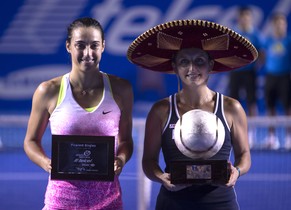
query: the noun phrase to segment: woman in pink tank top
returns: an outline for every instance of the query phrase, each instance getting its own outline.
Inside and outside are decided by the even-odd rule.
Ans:
[[[34,93],[31,113],[24,142],[24,149],[28,157],[36,164],[51,174],[52,167],[51,160],[46,154],[41,144],[42,138],[49,122],[50,123],[51,133],[57,135],[76,135],[99,136],[114,136],[115,140],[114,159],[114,171],[115,175],[113,181],[52,180],[50,175],[45,195],[45,204],[43,209],[123,209],[120,186],[118,177],[127,161],[130,159],[133,151],[132,130],[132,117],[133,95],[131,84],[127,81],[121,78],[103,73],[99,70],[99,65],[105,46],[104,33],[102,27],[97,20],[90,18],[80,18],[71,23],[67,30],[68,34],[66,42],[66,49],[71,56],[72,66],[70,73],[41,83]],[[58,155],[64,158],[64,153]]]

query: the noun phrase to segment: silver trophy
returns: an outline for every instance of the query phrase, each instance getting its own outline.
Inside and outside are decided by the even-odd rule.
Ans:
[[[171,171],[171,182],[184,184],[185,183],[224,183],[228,181],[228,160],[221,160],[211,159],[221,148],[224,142],[225,136],[225,129],[220,119],[215,114],[198,109],[194,109],[189,111],[182,115],[180,119],[177,122],[174,129],[174,140],[177,147],[183,154],[192,159],[172,161],[170,169]]]

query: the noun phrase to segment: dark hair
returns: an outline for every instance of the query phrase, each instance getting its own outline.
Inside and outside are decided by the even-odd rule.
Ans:
[[[250,6],[245,6],[247,5],[243,6],[240,6],[238,9],[238,13],[241,15],[245,13],[246,12],[252,12],[252,10]]]
[[[75,20],[68,26],[67,31],[67,37],[66,41],[70,43],[71,41],[72,35],[72,31],[77,28],[82,27],[93,27],[100,30],[101,34],[102,41],[104,41],[104,31],[101,25],[96,19],[88,17],[83,17]]]
[[[272,12],[271,19],[273,22],[277,20],[278,19],[282,19],[286,20],[286,15],[284,13],[280,12],[274,12],[273,14]]]

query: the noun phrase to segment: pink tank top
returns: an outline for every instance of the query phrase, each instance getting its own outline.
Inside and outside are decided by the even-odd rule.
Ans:
[[[80,106],[75,100],[73,96],[69,80],[69,73],[65,75],[64,74],[62,82],[64,98],[63,99],[53,112],[50,118],[50,126],[52,134],[65,135],[80,135],[103,136],[115,136],[115,144],[117,148],[117,137],[119,126],[120,110],[113,97],[108,74],[102,73],[104,84],[103,95],[101,101],[93,111],[89,112]],[[122,209],[122,202],[120,184],[117,176],[116,175],[113,182],[83,181],[77,181],[73,180],[63,181],[49,179],[45,196],[45,205],[44,209],[103,209]]]

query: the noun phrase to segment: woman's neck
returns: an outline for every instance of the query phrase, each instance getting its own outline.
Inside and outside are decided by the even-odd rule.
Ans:
[[[181,90],[179,94],[180,102],[185,105],[191,108],[198,108],[202,107],[207,104],[208,104],[213,101],[213,97],[215,93],[207,87],[202,90],[190,90],[192,91],[185,89]]]
[[[71,84],[75,87],[76,86],[81,89],[88,89],[96,87],[102,83],[102,76],[100,71],[83,72],[79,71],[74,71],[72,70],[70,74],[70,80]]]
[[[95,90],[99,89],[103,84],[102,77],[102,73],[98,71],[98,72],[91,73],[89,72],[83,73],[85,72],[78,72],[76,73],[72,71],[70,74],[70,83],[73,91],[82,95],[87,95]]]

